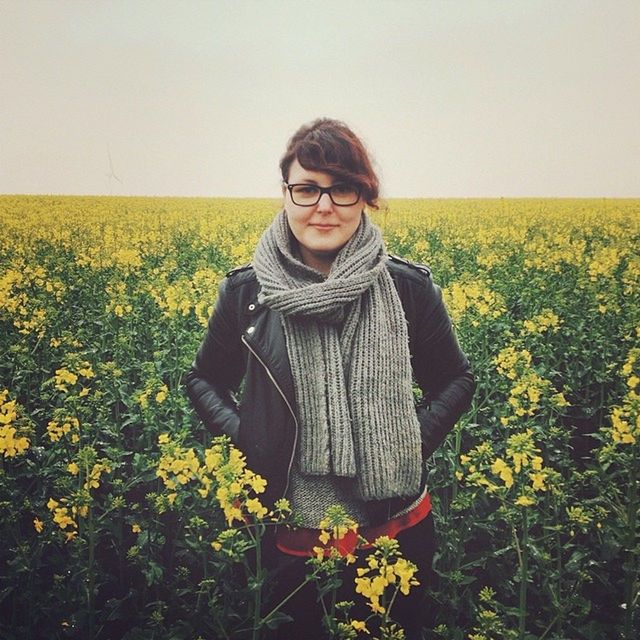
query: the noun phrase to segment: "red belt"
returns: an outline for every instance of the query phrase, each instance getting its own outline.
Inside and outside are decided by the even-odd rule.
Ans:
[[[285,554],[296,556],[315,556],[313,548],[320,546],[326,549],[325,553],[328,554],[331,548],[336,548],[342,556],[353,553],[358,545],[360,536],[369,542],[359,548],[370,548],[375,540],[383,535],[393,539],[402,531],[409,528],[424,519],[430,512],[432,507],[429,494],[427,492],[423,499],[410,511],[379,525],[362,527],[356,532],[350,530],[339,540],[332,539],[324,546],[319,539],[320,530],[308,528],[291,529],[286,527],[278,527],[276,534],[276,547]]]

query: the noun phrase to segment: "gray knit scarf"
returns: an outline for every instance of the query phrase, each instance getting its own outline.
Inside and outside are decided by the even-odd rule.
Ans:
[[[387,257],[380,232],[364,212],[358,229],[337,255],[327,276],[304,264],[295,253],[296,243],[289,229],[285,211],[281,211],[262,236],[255,252],[253,264],[261,289],[258,300],[281,314],[293,379],[299,426],[299,460],[301,471],[306,474],[355,477],[360,495],[366,500],[415,495],[419,491],[421,475],[421,437],[413,401],[411,369],[407,327],[400,299],[386,266]]]

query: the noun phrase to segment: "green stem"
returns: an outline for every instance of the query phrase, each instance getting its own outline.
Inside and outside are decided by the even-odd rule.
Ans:
[[[323,621],[326,625],[326,630],[331,634],[331,629],[330,622],[325,622],[330,619],[330,615],[325,602],[324,597],[320,597],[319,601],[321,605],[323,613]],[[333,638],[333,634],[332,635]]]
[[[583,580],[576,580],[568,590],[568,595],[565,599],[564,603],[560,604],[558,611],[539,637],[538,640],[543,640],[551,630],[556,623],[562,618],[566,611],[571,605],[576,593],[583,582]],[[560,634],[558,637],[562,637]]]
[[[462,428],[460,423],[457,423],[455,427],[455,440],[454,457],[455,455],[453,483],[452,490],[452,502],[456,502],[455,501],[458,495],[459,483],[454,473],[460,470],[460,461],[461,439]]]
[[[263,618],[263,622],[265,622],[280,609],[296,594],[307,584],[314,578],[312,577],[306,576],[303,582],[297,587],[292,591],[281,601]]]
[[[527,581],[529,570],[529,555],[528,551],[529,537],[529,527],[526,508],[522,512],[522,546],[518,537],[518,532],[516,528],[512,526],[513,538],[518,558],[518,565],[520,569],[520,595],[518,605],[518,640],[523,640],[524,638],[527,613]]]
[[[94,639],[94,599],[95,577],[94,572],[95,550],[95,537],[93,511],[92,505],[89,506],[88,523],[88,569],[87,584],[88,612],[89,640]]]
[[[551,629],[556,623],[560,618],[562,614],[562,610],[561,612],[557,613],[543,632],[539,637],[538,640],[544,640],[544,639],[550,631]]]
[[[526,507],[522,513],[523,532],[521,553],[520,560],[520,579],[519,602],[519,640],[523,640],[525,635],[527,600],[528,563],[528,517]]]
[[[554,621],[557,621],[556,633],[561,634],[562,626],[562,622],[561,615],[564,609],[562,605],[562,575],[563,567],[561,533],[559,528],[555,531],[556,559],[557,585],[557,600],[560,606],[560,610]],[[559,518],[557,498],[554,500],[555,522],[559,524]]]
[[[331,594],[331,599],[330,614],[329,614],[331,618],[334,622],[335,623],[336,616],[337,588],[333,588]]]
[[[624,638],[630,640],[633,636],[633,622],[635,607],[637,603],[637,587],[638,569],[637,564],[638,560],[635,552],[637,533],[638,489],[637,485],[638,477],[638,455],[632,455],[627,495],[627,541],[625,545],[625,599]]]
[[[459,524],[460,520],[450,508],[452,504],[456,501],[459,491],[459,482],[455,475],[455,471],[458,471],[460,467],[460,456],[462,433],[462,426],[459,421],[455,427],[455,448],[454,452],[455,458],[451,501],[448,506],[448,510],[446,516],[447,521],[451,527],[450,531],[453,535],[455,544],[454,550],[453,566],[450,575],[457,574],[460,570],[460,566],[465,554],[464,547],[462,528]]]
[[[203,582],[208,579],[208,568],[206,554],[204,550],[201,553],[202,566],[203,574]],[[200,612],[201,605],[203,596],[203,588],[199,589],[195,608],[196,612]]]
[[[391,610],[395,602],[396,597],[399,591],[399,587],[397,584],[388,606],[386,609],[387,614],[390,616],[391,614]]]
[[[254,595],[254,601],[252,640],[259,640],[261,633],[261,623],[262,589],[262,582],[263,576],[261,552],[261,537],[257,526],[255,535],[251,534],[255,542],[256,567],[255,572]]]
[[[224,640],[228,640],[231,638],[230,637],[227,632],[221,620],[215,619],[214,622],[219,633],[218,638],[223,638]]]

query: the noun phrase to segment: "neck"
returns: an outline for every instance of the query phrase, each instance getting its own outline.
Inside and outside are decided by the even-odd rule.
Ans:
[[[306,247],[300,246],[299,247],[300,256],[304,264],[326,275],[328,275],[336,255],[335,253],[320,253],[309,251]]]

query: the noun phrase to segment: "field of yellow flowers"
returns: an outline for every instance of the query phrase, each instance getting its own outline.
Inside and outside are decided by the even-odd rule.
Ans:
[[[221,280],[229,269],[250,261],[254,245],[280,204],[273,200],[0,196],[0,522],[0,637],[6,640],[37,638],[128,639],[261,638],[284,619],[269,600],[267,572],[260,567],[260,538],[269,526],[292,519],[285,502],[269,512],[259,501],[265,482],[245,467],[242,455],[224,440],[210,440],[188,405],[181,383],[202,337]],[[439,539],[433,584],[418,583],[392,541],[381,541],[353,586],[353,599],[368,598],[381,639],[402,637],[392,626],[389,592],[428,589],[438,623],[424,637],[455,640],[640,638],[640,254],[640,200],[393,200],[372,217],[383,229],[389,252],[430,266],[442,289],[461,342],[479,379],[475,403],[430,462],[430,484]],[[347,608],[334,603],[327,616],[328,634],[335,638],[366,637],[368,621],[349,619]],[[321,551],[309,564],[309,576],[326,596],[340,575],[342,561]],[[338,537],[353,524],[328,513],[326,538]]]

